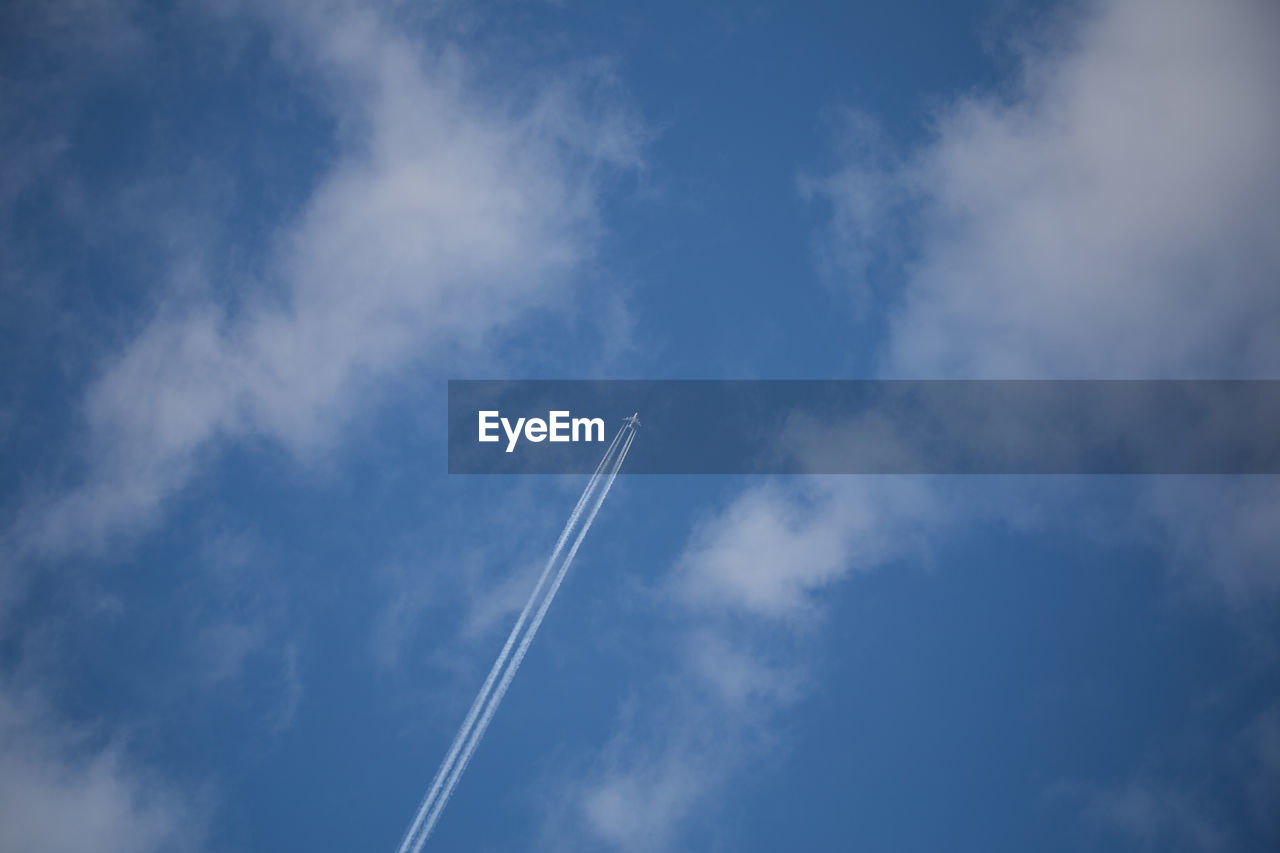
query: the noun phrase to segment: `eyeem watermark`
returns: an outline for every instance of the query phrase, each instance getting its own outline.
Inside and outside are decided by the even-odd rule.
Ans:
[[[537,418],[517,418],[513,426],[509,418],[502,417],[499,410],[480,410],[478,414],[478,441],[484,443],[500,442],[501,437],[498,433],[499,426],[508,438],[505,452],[512,453],[522,434],[527,441],[537,443],[547,440],[554,442],[604,442],[605,423],[602,418],[573,418],[568,410],[549,410],[547,419]]]
[[[1280,380],[1009,380],[1005,381],[853,380],[738,381],[722,380],[454,380],[449,383],[448,471],[457,474],[589,474],[597,468],[604,445],[628,426],[632,412],[643,413],[646,427],[627,459],[628,474],[696,474],[1153,475],[1280,475]]]

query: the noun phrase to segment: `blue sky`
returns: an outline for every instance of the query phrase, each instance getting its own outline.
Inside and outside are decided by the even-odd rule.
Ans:
[[[419,3],[56,0],[0,10],[0,631],[0,849],[19,851],[393,850],[582,486],[581,478],[447,477],[444,467],[447,378],[1280,378],[1280,120],[1276,9],[1264,0],[1083,3],[745,4]],[[1280,486],[1270,477],[753,478],[644,476],[619,480],[428,850],[1273,850],[1280,841]]]

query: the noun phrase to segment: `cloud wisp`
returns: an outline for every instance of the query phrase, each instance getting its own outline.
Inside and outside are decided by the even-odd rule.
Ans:
[[[1006,95],[967,95],[939,110],[933,135],[914,150],[890,156],[874,122],[854,121],[842,166],[828,176],[803,180],[804,194],[827,202],[832,216],[820,239],[825,273],[859,293],[859,307],[890,305],[879,371],[889,377],[962,378],[1272,377],[1280,375],[1280,293],[1271,285],[1280,275],[1280,163],[1272,145],[1280,135],[1280,110],[1273,96],[1280,60],[1270,44],[1280,22],[1273,3],[1127,0],[1089,5],[1041,33],[1021,50],[1021,79]],[[860,569],[874,567],[927,540],[928,529],[967,512],[921,483],[910,501],[876,500],[867,485],[827,488],[816,482],[807,487],[752,486],[695,529],[671,574],[670,586],[700,619],[719,611],[715,634],[737,650],[780,645],[822,610],[823,590]],[[689,727],[623,722],[613,751],[574,787],[580,807],[576,829],[595,841],[620,850],[667,849],[673,838],[696,829],[698,810],[669,804],[706,801],[726,780],[713,774],[675,772],[672,768],[706,767],[709,749],[721,767],[752,759],[749,745],[789,694],[765,692],[757,702],[709,702],[705,678],[691,671],[669,680],[670,704],[737,734],[723,739],[688,737]],[[1262,502],[1250,511],[1237,501],[1225,528],[1204,535],[1204,502],[1172,488],[1150,501],[1141,512],[1156,517],[1203,553],[1251,558],[1222,576],[1233,600],[1247,602],[1274,588],[1280,567],[1264,550],[1273,491],[1267,483],[1251,489]],[[899,282],[867,281],[887,240],[898,242],[894,257],[903,274]],[[1234,530],[1249,534],[1236,550],[1209,546]],[[746,672],[770,672],[769,657],[748,653]],[[654,812],[644,817],[616,807],[623,797]],[[1006,507],[1015,518],[1026,506]]]
[[[90,362],[65,390],[73,426],[39,444],[41,453],[6,499],[0,539],[0,634],[34,695],[52,694],[58,672],[44,673],[26,637],[58,633],[63,615],[42,613],[35,579],[107,563],[116,546],[152,529],[227,445],[269,445],[314,469],[332,460],[352,420],[378,406],[390,385],[410,371],[437,378],[465,355],[492,366],[502,343],[532,317],[569,306],[602,235],[598,210],[615,177],[639,167],[645,132],[603,66],[565,66],[494,83],[488,57],[408,25],[397,10],[356,2],[260,4],[197,0],[154,10],[129,3],[54,3],[7,12],[16,34],[46,79],[1,83],[0,148],[20,169],[0,181],[0,246],[25,249],[34,220],[61,260],[110,244],[113,263],[91,273],[139,298],[119,332],[105,356],[100,338],[67,357]],[[38,725],[7,681],[0,684],[3,785],[0,848],[166,850],[201,847],[196,809],[129,761],[124,749],[86,749],[52,713]],[[270,107],[316,115],[300,125],[324,138],[261,135],[267,162],[288,167],[260,189],[250,164],[235,160],[258,102],[233,105],[230,150],[180,144],[168,158],[146,156],[172,142],[158,128],[182,123],[152,77],[174,59],[161,41],[170,30],[195,38],[219,57],[188,79],[194,103],[207,83],[236,91],[243,45],[265,46],[261,60],[284,90]],[[280,694],[266,720],[272,735],[289,726],[298,707],[304,656],[289,607],[272,605],[255,577],[250,594],[210,592],[209,577],[179,580],[197,601],[179,638],[209,673],[198,689],[221,689],[258,664],[270,667]],[[138,108],[110,118],[140,154],[109,162],[103,181],[79,180],[79,158],[102,141],[79,138],[97,85]],[[221,221],[185,168],[202,155],[221,192],[273,200],[270,221]],[[45,285],[15,249],[0,264],[7,286],[46,311]],[[124,579],[106,569],[116,607],[135,607],[133,564]],[[7,398],[0,406],[0,434],[19,421]],[[48,220],[27,215],[32,201],[48,199]],[[16,348],[53,335],[24,331]],[[134,707],[135,723],[155,708]]]
[[[806,190],[829,204],[831,219],[823,239],[836,276],[858,292],[868,288],[864,259],[886,239],[901,242],[906,277],[896,292],[882,283],[874,287],[891,306],[890,335],[881,366],[887,375],[934,378],[1269,378],[1280,374],[1280,299],[1271,285],[1280,266],[1275,213],[1280,207],[1280,167],[1272,142],[1280,136],[1280,112],[1272,96],[1280,62],[1271,46],[1280,18],[1273,4],[1255,0],[1218,4],[1194,0],[1125,0],[1085,7],[1022,45],[1020,75],[1009,94],[969,94],[939,110],[931,138],[914,150],[889,158],[883,136],[865,116],[851,123],[844,165],[822,179],[807,179]]]
[[[96,552],[120,534],[145,529],[222,441],[263,435],[303,458],[321,452],[339,436],[353,406],[376,403],[376,383],[411,365],[442,366],[466,351],[476,353],[534,310],[561,303],[594,248],[597,202],[607,175],[638,166],[643,132],[616,97],[582,74],[550,78],[523,98],[505,99],[477,84],[459,50],[428,51],[372,10],[335,3],[322,14],[300,3],[262,14],[268,28],[298,72],[321,82],[318,97],[338,128],[338,151],[291,222],[278,230],[260,280],[213,281],[198,256],[175,275],[195,280],[174,288],[133,340],[103,365],[83,401],[86,447],[80,483],[35,494],[26,501],[9,536],[17,553],[46,558]],[[212,296],[214,292],[236,294],[234,307]]]
[[[0,849],[32,851],[68,851],[99,850],[108,853],[159,850],[185,851],[202,849],[204,839],[202,804],[134,765],[121,743],[98,744],[91,732],[60,724],[45,703],[31,693],[15,690],[11,684],[0,682]]]

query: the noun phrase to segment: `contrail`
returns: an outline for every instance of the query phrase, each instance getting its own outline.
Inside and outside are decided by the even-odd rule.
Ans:
[[[568,569],[596,516],[621,466],[634,435],[632,430],[591,506],[590,511],[572,546],[561,565],[549,591],[544,598],[517,651],[492,697],[480,721],[473,731],[461,757],[432,810],[422,831],[423,842],[429,836],[469,762],[490,721],[510,684],[566,575]]]
[[[560,567],[550,591],[543,596],[535,618],[525,633],[515,657],[505,671],[497,690],[489,700],[479,724],[473,729],[460,759],[451,771],[443,766],[439,775],[449,774],[441,789],[437,784],[432,786],[439,792],[433,804],[428,803],[429,812],[425,825],[415,820],[418,837],[414,839],[406,838],[413,846],[403,848],[418,853],[433,829],[485,731],[526,653],[573,559],[596,515],[618,471],[634,437],[634,430],[623,429],[610,446],[610,452],[625,431],[627,437],[610,470],[599,493],[592,498],[592,493],[600,482],[600,470],[609,462],[609,451],[605,456],[579,502],[539,582],[491,675],[501,669],[501,664],[529,612],[538,600],[547,571],[555,562],[569,531],[580,514],[583,505],[589,502],[591,507],[587,520],[579,531],[572,548]],[[459,740],[467,738],[468,731],[459,732]],[[483,701],[478,696],[477,705]]]
[[[624,460],[635,433],[634,427],[628,425],[618,432],[582,493],[551,554],[536,585],[466,717],[400,845],[398,853],[419,853],[436,824],[531,644],[576,554],[595,518]],[[583,510],[589,504],[591,508],[570,549],[562,562],[548,591],[544,592],[544,586]],[[525,634],[508,666],[508,658],[522,630]],[[610,457],[625,434],[625,441],[610,466]],[[526,630],[525,624],[536,605],[538,611]],[[501,679],[495,692],[493,688],[501,672]],[[610,469],[601,479],[606,465]]]
[[[420,849],[421,842],[415,843],[415,838],[439,791],[492,689],[529,615],[533,610],[543,588],[601,473],[623,433],[620,429],[606,451],[579,499],[558,539],[534,588],[456,736],[398,849],[398,853]]]

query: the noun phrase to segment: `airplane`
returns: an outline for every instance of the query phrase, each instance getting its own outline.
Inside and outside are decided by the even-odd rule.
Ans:
[[[638,411],[632,415],[623,419],[623,422],[633,427],[643,426],[638,417]]]

